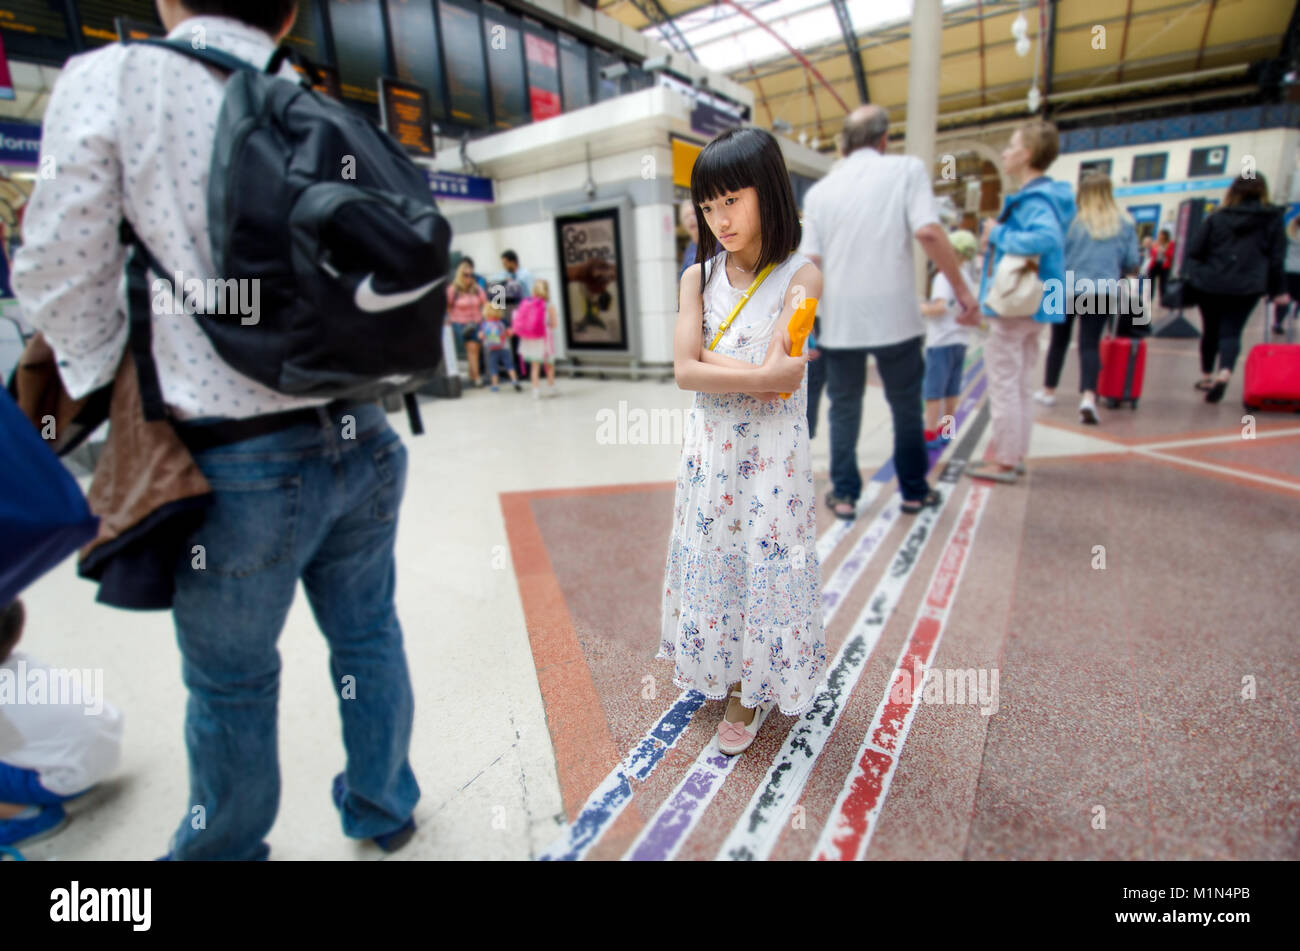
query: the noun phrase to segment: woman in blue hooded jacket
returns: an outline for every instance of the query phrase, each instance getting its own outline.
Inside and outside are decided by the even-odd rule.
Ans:
[[[1060,152],[1056,126],[1035,118],[1017,127],[1002,155],[1003,171],[1020,187],[1006,198],[996,224],[986,220],[981,239],[986,261],[981,278],[980,297],[982,313],[990,319],[990,331],[984,350],[993,426],[993,461],[976,461],[965,470],[976,477],[1012,484],[1023,470],[1033,421],[1032,379],[1039,352],[1042,325],[1059,323],[1065,319],[1064,289],[1064,244],[1066,231],[1076,211],[1071,186],[1048,178],[1045,172]],[[1038,257],[1038,274],[1044,283],[1044,293],[1037,312],[1031,317],[999,317],[986,304],[993,276],[1004,253]]]

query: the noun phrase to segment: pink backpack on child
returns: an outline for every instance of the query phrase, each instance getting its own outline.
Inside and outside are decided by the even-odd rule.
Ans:
[[[527,297],[518,306],[513,317],[512,328],[521,339],[543,339],[546,335],[546,301],[537,297]]]

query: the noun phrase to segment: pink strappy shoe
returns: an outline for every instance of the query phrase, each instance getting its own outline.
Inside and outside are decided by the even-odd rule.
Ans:
[[[717,738],[719,750],[726,755],[733,756],[745,751],[753,742],[761,725],[772,708],[772,704],[759,704],[755,712],[752,722],[748,725],[742,723],[726,721],[725,716],[718,726]],[[742,692],[738,689],[732,691],[730,696],[742,700]]]

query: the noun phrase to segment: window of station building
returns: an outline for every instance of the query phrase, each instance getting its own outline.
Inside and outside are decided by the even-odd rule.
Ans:
[[[430,116],[436,119],[447,118],[438,27],[432,0],[386,0],[388,18],[397,78],[422,87],[428,93]]]
[[[1225,171],[1228,157],[1228,145],[1223,145],[1194,149],[1190,152],[1188,171],[1188,177],[1194,177],[1220,175]]]
[[[1161,181],[1165,179],[1167,170],[1168,153],[1153,153],[1134,156],[1131,170],[1130,181],[1134,183],[1141,182]]]
[[[378,119],[378,77],[388,72],[383,15],[379,0],[329,0],[329,13],[341,91],[344,101],[359,107],[374,119]]]
[[[499,129],[513,128],[530,121],[529,103],[526,85],[522,38],[518,20],[493,4],[484,3],[482,21],[487,54],[488,74],[492,98],[493,125]]]
[[[1112,171],[1112,159],[1096,159],[1081,162],[1079,167],[1078,176],[1078,183],[1081,184],[1085,176],[1092,171],[1096,171],[1104,174],[1109,177]]]
[[[601,77],[601,72],[606,68],[623,62],[620,57],[603,49],[593,47],[590,61],[595,91],[595,101],[599,102],[614,98],[622,93],[621,79],[606,79]]]
[[[558,38],[560,75],[564,110],[569,111],[585,107],[591,104],[591,92],[588,48],[578,40],[560,31]]]
[[[461,125],[482,128],[489,126],[488,88],[482,29],[478,10],[450,0],[439,0],[439,14],[446,68],[448,103],[451,121]]]
[[[554,36],[541,29],[525,23],[524,43],[530,111],[534,121],[545,119],[558,114],[562,111],[558,53]]]
[[[117,17],[123,17],[141,24],[161,26],[153,0],[77,0],[75,7],[80,24],[82,44],[87,48],[94,48],[119,41],[115,23]]]

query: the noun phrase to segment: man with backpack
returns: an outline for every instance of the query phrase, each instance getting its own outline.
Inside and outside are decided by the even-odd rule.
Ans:
[[[54,173],[37,181],[13,280],[26,314],[54,348],[66,390],[76,399],[111,383],[128,352],[137,366],[145,418],[173,425],[212,490],[206,516],[177,546],[171,603],[189,699],[185,724],[191,796],[167,859],[264,859],[280,796],[277,729],[280,662],[277,642],[300,580],[327,643],[347,759],[331,790],[345,834],[392,851],[412,839],[419,788],[409,762],[414,697],[394,600],[396,527],[406,477],[407,451],[375,399],[397,383],[420,380],[438,361],[449,234],[417,169],[381,134],[337,105],[298,88],[294,70],[273,53],[295,20],[297,0],[157,0],[172,49],[142,44],[111,46],[70,59],[53,89],[45,117],[41,159]],[[228,124],[255,115],[251,151],[233,151]],[[402,364],[370,340],[406,333],[412,351]],[[389,235],[422,234],[409,248]],[[313,157],[289,151],[309,145],[323,150]],[[288,178],[314,167],[316,180]],[[315,138],[290,134],[310,123]]]

